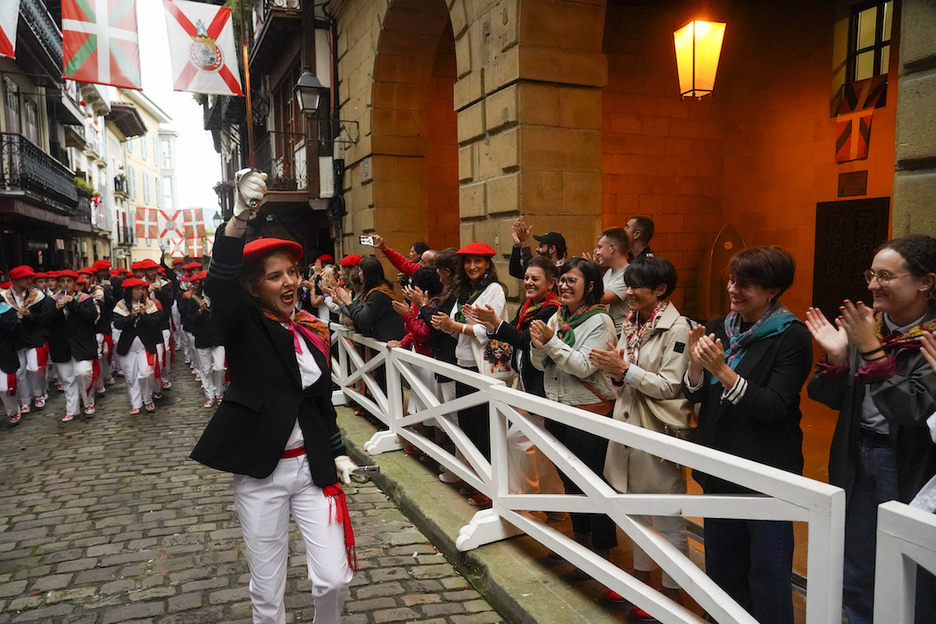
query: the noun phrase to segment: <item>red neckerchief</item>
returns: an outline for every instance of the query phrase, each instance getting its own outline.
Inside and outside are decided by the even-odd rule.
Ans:
[[[526,300],[520,310],[517,322],[517,326],[520,331],[524,331],[530,324],[538,312],[544,308],[550,306],[554,306],[558,308],[560,304],[558,295],[554,292],[550,292],[546,295],[545,299],[538,303],[533,304],[531,299]]]

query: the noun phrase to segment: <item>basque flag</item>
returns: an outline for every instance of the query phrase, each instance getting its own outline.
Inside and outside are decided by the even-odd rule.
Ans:
[[[182,0],[164,0],[174,90],[210,94],[242,96],[243,92],[237,72],[236,52],[230,8]]]
[[[0,3],[0,56],[14,58],[19,7],[19,0],[2,0]]]
[[[79,81],[141,90],[141,78],[136,10],[136,0],[62,0],[62,24],[64,63],[63,77]]]

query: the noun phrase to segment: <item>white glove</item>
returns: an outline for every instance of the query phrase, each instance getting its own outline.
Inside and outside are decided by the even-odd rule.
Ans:
[[[351,484],[351,472],[358,466],[346,455],[342,455],[335,458],[335,464],[339,477],[344,484],[349,485]]]
[[[265,181],[268,177],[266,173],[251,169],[242,169],[235,174],[238,192],[233,216],[242,221],[246,221],[259,204],[267,191]]]

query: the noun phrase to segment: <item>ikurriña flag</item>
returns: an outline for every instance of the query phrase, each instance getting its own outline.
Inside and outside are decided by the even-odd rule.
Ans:
[[[75,80],[138,90],[142,88],[140,67],[139,44],[136,10],[136,0],[62,0],[62,24],[64,63],[63,77]]]
[[[19,9],[19,0],[2,0],[0,3],[0,56],[15,58],[15,53],[16,34]]]
[[[230,8],[182,0],[164,0],[174,90],[210,94],[243,96],[237,65],[233,29]]]

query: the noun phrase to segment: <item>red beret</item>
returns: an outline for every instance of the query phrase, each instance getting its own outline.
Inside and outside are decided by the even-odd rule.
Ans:
[[[27,265],[22,265],[13,268],[9,272],[8,277],[12,280],[28,277],[35,277],[35,272],[33,268]]]
[[[328,254],[323,254],[316,260],[324,263],[327,262],[334,262],[334,258],[332,255]]]
[[[340,265],[346,267],[353,267],[358,265],[362,259],[362,256],[355,254],[351,254],[346,256],[340,261]]]
[[[138,278],[132,277],[126,279],[121,282],[121,286],[125,288],[131,288],[137,286],[149,286],[148,282]]]
[[[207,276],[207,270],[203,270],[198,273],[194,275],[190,278],[190,282],[196,282],[204,280]]]
[[[200,269],[204,266],[201,263],[193,261],[181,267],[184,270],[189,270]]]
[[[100,259],[95,261],[91,266],[96,271],[108,270],[112,267],[112,263],[109,261],[104,259]]]
[[[172,265],[180,264],[184,262],[184,259],[182,258],[173,258],[171,262]]]
[[[115,269],[111,269],[109,272],[111,276],[118,276],[123,274],[123,269],[119,268]]]
[[[130,264],[130,270],[142,270],[142,267],[140,266],[142,261],[137,261]]]
[[[160,266],[151,259],[147,258],[147,259],[142,260],[137,263],[139,269],[156,269]]]
[[[49,277],[48,273],[38,272],[33,275],[34,279],[44,279]]]
[[[126,276],[132,275],[132,273],[129,269],[123,268],[118,269],[118,271],[123,275],[128,275]]]
[[[79,274],[88,274],[93,275],[97,272],[94,268],[90,267],[85,267],[80,269],[79,269],[75,272]]]
[[[491,257],[497,254],[496,250],[486,243],[474,241],[458,250],[457,254],[462,255],[473,255],[487,257]]]
[[[76,280],[76,283],[80,285],[83,284],[87,284],[87,280],[84,279],[86,278],[80,277]]]
[[[246,244],[243,251],[243,263],[248,264],[261,258],[277,250],[283,250],[290,254],[297,263],[302,255],[303,251],[302,246],[297,242],[274,238],[264,238],[260,237]]]
[[[165,275],[165,268],[161,267],[158,267],[157,272],[162,275]]]
[[[57,272],[56,276],[57,278],[70,277],[77,280],[79,276],[75,271],[69,270],[62,270]]]
[[[46,274],[48,278],[53,279],[57,279],[58,275],[58,271],[48,271]]]
[[[12,281],[8,281],[1,284],[0,285],[0,289],[4,289],[4,290],[8,289],[12,287]]]

